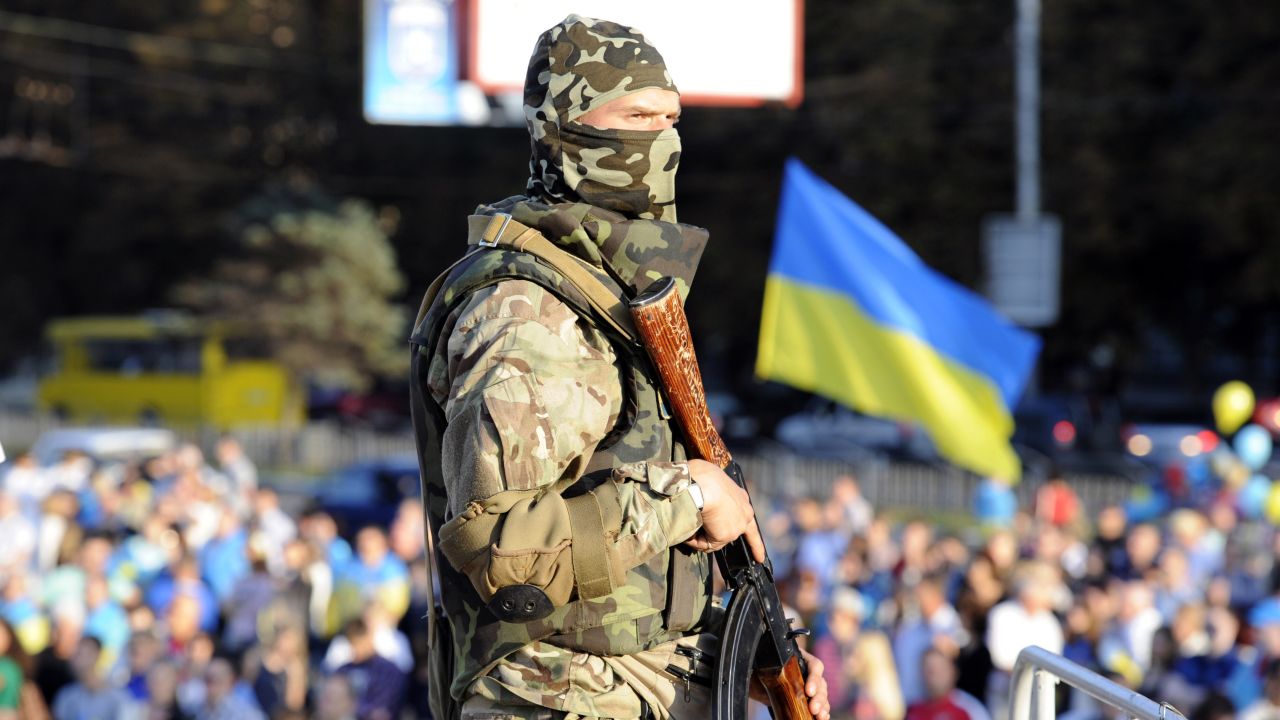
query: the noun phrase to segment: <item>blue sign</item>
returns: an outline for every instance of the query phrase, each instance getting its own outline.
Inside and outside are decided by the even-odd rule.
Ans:
[[[364,117],[371,123],[400,124],[455,124],[460,118],[458,103],[457,12],[454,0],[365,0],[364,97]]]

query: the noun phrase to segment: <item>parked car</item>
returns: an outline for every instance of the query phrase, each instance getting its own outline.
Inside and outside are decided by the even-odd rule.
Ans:
[[[882,454],[917,461],[932,462],[938,458],[936,450],[926,432],[911,424],[864,415],[831,401],[816,401],[804,412],[789,416],[780,421],[775,431],[775,438],[801,454],[859,460]]]
[[[365,392],[357,392],[347,389],[313,385],[308,390],[309,419],[318,420],[335,420],[345,426],[370,428],[374,430],[391,431],[406,429],[411,425],[408,384],[404,382],[380,380]]]
[[[311,489],[312,505],[331,514],[344,534],[349,535],[368,525],[387,527],[395,517],[399,505],[404,498],[421,497],[420,476],[417,458],[411,455],[397,455],[354,463],[340,469],[317,482]]]
[[[59,461],[67,451],[81,451],[97,461],[140,459],[159,455],[176,447],[178,439],[175,433],[164,428],[88,427],[51,430],[41,434],[30,450],[41,465],[49,465]]]
[[[1122,429],[1121,438],[1127,453],[1136,458],[1159,467],[1196,458],[1213,452],[1221,441],[1217,433],[1206,427],[1194,424],[1156,423],[1130,423]]]

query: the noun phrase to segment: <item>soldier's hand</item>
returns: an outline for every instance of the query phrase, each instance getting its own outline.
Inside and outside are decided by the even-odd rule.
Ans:
[[[827,683],[823,677],[824,665],[817,657],[802,649],[801,654],[806,662],[808,670],[808,675],[805,686],[806,694],[810,699],[809,708],[811,713],[819,720],[830,720],[830,706]]]
[[[702,552],[713,552],[741,536],[745,538],[757,562],[765,562],[765,548],[755,518],[748,494],[717,466],[707,461],[695,459],[688,462],[691,477],[701,488],[704,500],[701,516],[703,524],[699,532],[687,541],[688,545]]]
[[[831,716],[827,684],[823,676],[824,670],[824,665],[819,659],[802,648],[800,652],[808,668],[808,674],[805,685],[805,693],[809,699],[809,711],[816,720],[830,720]],[[768,694],[758,677],[753,673],[748,693],[752,699],[766,705],[770,703]]]

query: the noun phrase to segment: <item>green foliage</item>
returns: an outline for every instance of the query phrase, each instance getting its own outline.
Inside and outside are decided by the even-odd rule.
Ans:
[[[206,316],[231,324],[250,336],[265,339],[273,357],[301,376],[327,383],[363,388],[374,374],[391,375],[407,372],[405,308],[391,302],[405,287],[383,224],[367,202],[349,199],[332,206],[292,207],[269,200],[250,203],[232,224],[237,238],[235,254],[217,262],[210,276],[186,281],[174,289],[174,300]]]

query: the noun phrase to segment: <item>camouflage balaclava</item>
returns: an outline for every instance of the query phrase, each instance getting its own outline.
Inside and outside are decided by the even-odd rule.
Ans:
[[[678,133],[673,129],[654,131],[600,129],[577,122],[584,114],[612,100],[649,88],[677,91],[660,54],[638,31],[615,23],[571,15],[539,37],[529,65],[524,94],[526,121],[531,135],[532,153],[527,193],[530,199],[546,202],[582,202],[633,218],[676,222],[674,182],[681,151]]]

